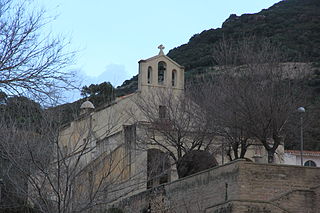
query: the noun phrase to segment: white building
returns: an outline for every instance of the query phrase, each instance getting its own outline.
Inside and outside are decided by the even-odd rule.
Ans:
[[[303,163],[304,166],[309,166],[320,167],[320,151],[303,151],[302,155]],[[301,165],[301,152],[298,150],[285,150],[284,159],[284,164],[293,165]]]

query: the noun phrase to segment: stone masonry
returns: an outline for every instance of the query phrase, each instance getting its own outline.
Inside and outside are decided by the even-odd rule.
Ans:
[[[260,164],[249,162],[242,160],[238,160],[227,164],[212,168],[196,174],[143,192],[125,199],[118,203],[117,206],[127,212],[147,212],[148,208],[152,212],[197,212],[220,213],[316,213],[320,212],[320,168],[267,164]]]

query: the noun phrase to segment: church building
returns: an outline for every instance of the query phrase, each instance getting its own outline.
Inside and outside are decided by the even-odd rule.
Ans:
[[[80,116],[62,129],[59,136],[59,145],[63,155],[67,157],[72,164],[76,166],[79,173],[79,180],[80,188],[85,188],[89,187],[99,191],[113,191],[112,198],[127,196],[145,190],[153,185],[163,183],[177,179],[176,170],[171,168],[172,163],[164,151],[156,147],[141,147],[136,144],[142,132],[145,132],[148,121],[141,112],[138,106],[141,99],[147,99],[157,92],[169,91],[176,95],[182,95],[184,90],[184,68],[165,55],[163,51],[164,47],[160,45],[160,50],[159,54],[148,59],[139,61],[138,89],[135,93],[120,97],[110,104],[96,109],[90,101],[85,101],[81,106],[81,111]],[[156,108],[158,116],[165,117],[166,111],[166,107],[160,104]],[[158,164],[158,169],[152,164]]]
[[[171,182],[178,179],[176,164],[173,155],[178,154],[183,155],[183,149],[180,153],[170,147],[157,143],[157,141],[166,141],[151,124],[156,125],[165,124],[162,128],[170,128],[170,123],[165,121],[169,110],[167,104],[184,95],[184,68],[163,53],[164,46],[159,45],[160,51],[158,55],[139,61],[138,90],[134,93],[118,98],[110,104],[97,108],[89,101],[85,101],[81,106],[80,116],[62,129],[59,135],[59,146],[62,154],[74,168],[78,175],[77,179],[78,189],[76,193],[79,198],[90,199],[96,196],[101,201],[115,201],[138,193],[161,184]],[[261,146],[258,145],[248,149],[248,155],[253,161],[262,162],[266,161],[267,154]],[[226,161],[223,155],[218,154],[216,159],[221,164]],[[161,102],[168,93],[170,95],[166,102]],[[281,153],[277,158],[277,162],[281,162]],[[152,115],[150,120],[146,115]],[[186,136],[191,138],[191,132]]]

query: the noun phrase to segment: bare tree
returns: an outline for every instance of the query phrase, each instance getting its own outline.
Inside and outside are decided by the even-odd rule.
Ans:
[[[214,77],[214,85],[202,89],[203,97],[206,101],[198,101],[201,106],[211,115],[214,127],[219,129],[222,136],[227,139],[229,145],[233,150],[235,158],[244,158],[247,147],[253,142],[258,141],[263,144],[268,153],[268,162],[273,163],[274,154],[286,135],[285,130],[290,120],[289,118],[295,114],[296,109],[304,103],[303,88],[301,82],[302,78],[306,75],[305,70],[300,70],[301,66],[293,64],[281,64],[285,57],[278,47],[266,40],[259,40],[251,37],[238,41],[229,41],[223,40],[219,45],[215,47],[213,53],[215,61],[220,65],[220,70]],[[240,149],[240,155],[237,154]]]
[[[45,14],[44,10],[36,11],[30,8],[29,1],[6,0],[1,2],[0,7],[0,74],[0,90],[10,95],[22,95],[35,96],[39,98],[45,97],[53,99],[58,89],[70,89],[74,88],[72,79],[74,75],[70,72],[63,69],[72,61],[74,53],[66,50],[68,43],[61,38],[55,38],[49,34],[45,35],[44,26],[51,20]]]
[[[143,133],[138,134],[137,142],[140,148],[156,148],[161,150],[168,155],[177,166],[184,155],[194,150],[204,150],[209,151],[213,139],[213,135],[207,125],[206,119],[203,117],[205,116],[197,105],[193,103],[190,99],[180,92],[168,90],[155,90],[150,90],[148,94],[144,95],[142,94],[138,95],[136,100],[134,100],[141,117],[137,118],[142,127]]]
[[[228,156],[229,160],[233,160],[241,158],[245,158],[245,156],[247,149],[251,144],[250,138],[253,138],[247,130],[244,127],[243,119],[239,115],[235,108],[231,108],[230,105],[233,99],[232,95],[234,92],[233,84],[227,83],[231,79],[224,75],[218,74],[220,75],[215,75],[198,84],[193,84],[188,87],[188,93],[194,102],[196,102],[201,108],[205,114],[208,124],[208,128],[215,133],[215,145],[217,150],[221,150],[221,154],[223,159],[225,154]]]
[[[0,186],[3,193],[0,202],[0,209],[5,211],[31,208],[41,212],[57,212],[61,213],[74,212],[85,212],[90,209],[99,208],[99,206],[104,206],[129,192],[129,189],[122,189],[121,186],[127,186],[132,177],[128,175],[129,165],[125,144],[109,151],[105,150],[98,155],[93,157],[97,148],[94,127],[92,123],[91,115],[85,114],[78,118],[80,122],[74,124],[75,128],[71,129],[70,134],[65,135],[66,141],[61,141],[61,128],[54,125],[55,122],[54,117],[50,112],[41,110],[39,119],[38,117],[35,122],[24,123],[24,125],[19,125],[19,119],[4,119],[0,122],[1,128],[0,150],[1,168],[1,177],[5,185]],[[109,137],[110,132],[114,130],[116,122],[109,121],[106,125],[103,138]],[[31,110],[29,115],[27,110],[21,114],[28,114],[28,116],[39,116]]]

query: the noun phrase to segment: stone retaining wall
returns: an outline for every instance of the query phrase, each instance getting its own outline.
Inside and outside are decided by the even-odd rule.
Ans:
[[[242,160],[238,160],[225,165],[216,167],[182,179],[143,192],[125,199],[118,203],[118,207],[129,213],[142,212],[149,208],[153,212],[208,212],[217,213],[222,212],[229,213],[242,213],[259,212],[263,213],[274,212],[316,212],[320,206],[319,201],[320,183],[320,168],[281,165],[263,164],[258,164]]]

